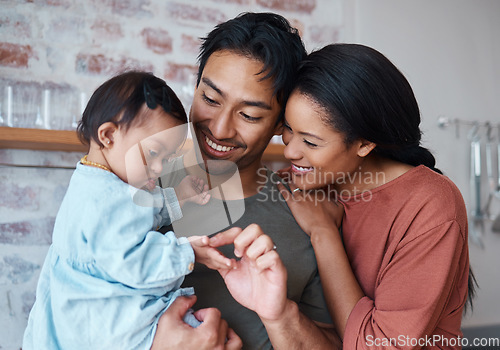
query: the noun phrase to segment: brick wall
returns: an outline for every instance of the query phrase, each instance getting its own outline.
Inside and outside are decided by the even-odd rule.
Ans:
[[[53,117],[48,127],[56,129],[71,129],[78,118],[81,106],[96,87],[115,73],[130,68],[146,69],[165,79],[179,95],[188,109],[200,39],[218,23],[245,11],[273,11],[284,15],[300,30],[309,51],[329,43],[342,40],[344,33],[344,0],[182,0],[175,1],[153,0],[36,0],[16,1],[2,0],[0,7],[0,103],[4,105],[5,86],[12,86],[14,95],[28,112],[13,121],[18,127],[40,127],[38,106],[42,104],[44,90],[51,90]],[[0,247],[0,349],[16,349],[20,347],[29,311],[34,301],[37,279],[50,241],[55,216],[65,191],[74,166],[82,154],[75,153],[11,150],[0,150]],[[0,125],[5,122],[5,112],[0,117]],[[33,168],[12,165],[29,165]]]

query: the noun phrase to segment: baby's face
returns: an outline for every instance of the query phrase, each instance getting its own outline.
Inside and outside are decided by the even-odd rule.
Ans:
[[[170,158],[175,153],[185,140],[187,125],[182,123],[163,111],[160,106],[154,110],[150,110],[146,121],[141,122],[139,125],[131,125],[127,131],[121,130],[115,138],[115,147],[116,158],[120,157],[122,161],[118,174],[115,167],[112,168],[120,178],[131,185],[137,188],[145,188],[149,190],[154,189],[158,177],[162,175],[163,165],[163,161]]]

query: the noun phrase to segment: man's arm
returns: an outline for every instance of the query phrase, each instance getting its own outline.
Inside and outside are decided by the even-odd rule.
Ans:
[[[335,331],[332,325],[318,323],[313,321],[299,311],[297,304],[291,300],[287,300],[285,309],[280,318],[273,320],[268,320],[261,317],[262,322],[265,326],[274,349],[327,349],[331,350],[342,349],[342,343]]]
[[[224,232],[211,238],[210,244],[215,247],[221,246],[229,243],[234,243],[236,256],[242,258],[237,262],[235,270],[219,270],[233,298],[241,304],[257,313],[265,326],[274,349],[338,349],[342,348],[340,340],[331,326],[316,323],[300,312],[297,304],[287,298],[287,271],[275,249],[274,244],[269,236],[265,235],[259,225],[251,224],[237,235],[229,231]]]

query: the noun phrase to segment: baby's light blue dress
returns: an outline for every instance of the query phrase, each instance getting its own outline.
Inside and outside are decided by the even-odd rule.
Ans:
[[[132,195],[136,190],[110,172],[78,163],[57,216],[53,234],[53,241],[41,271],[36,294],[36,301],[31,311],[23,341],[23,350],[42,349],[94,350],[99,349],[150,349],[159,318],[178,295],[193,295],[193,288],[179,288],[185,275],[192,271],[195,253],[186,238],[177,239],[171,231],[164,235],[153,230],[165,223],[162,205],[137,204]]]

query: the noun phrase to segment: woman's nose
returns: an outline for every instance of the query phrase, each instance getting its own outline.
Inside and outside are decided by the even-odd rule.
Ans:
[[[285,158],[289,159],[290,160],[297,160],[301,158],[302,156],[299,145],[298,146],[296,141],[291,137],[286,139],[283,136],[283,140],[285,144],[284,153]]]

